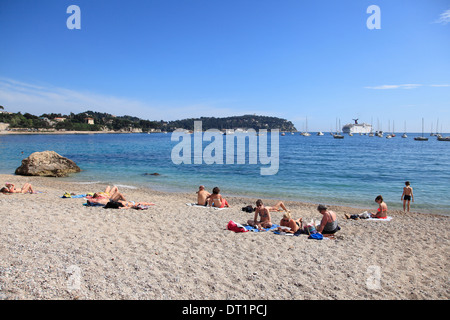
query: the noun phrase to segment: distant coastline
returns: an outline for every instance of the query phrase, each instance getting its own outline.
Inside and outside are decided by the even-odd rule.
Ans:
[[[29,135],[29,134],[33,135],[52,134],[56,135],[63,134],[127,134],[134,133],[136,132],[131,132],[111,131],[0,131],[0,135]]]

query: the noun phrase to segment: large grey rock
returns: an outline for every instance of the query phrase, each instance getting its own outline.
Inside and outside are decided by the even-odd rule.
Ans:
[[[45,151],[41,152],[37,152],[33,153],[27,158],[22,161],[22,165],[16,169],[15,173],[16,175],[35,176],[60,177],[64,177],[71,173],[81,172],[81,170],[75,163],[75,162],[69,159],[64,157],[53,151]]]

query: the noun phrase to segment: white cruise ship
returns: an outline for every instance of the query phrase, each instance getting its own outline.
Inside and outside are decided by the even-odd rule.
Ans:
[[[367,134],[371,132],[372,130],[372,125],[365,123],[358,123],[358,120],[360,119],[353,119],[355,123],[349,124],[347,124],[342,127],[342,132],[347,134],[354,133]]]

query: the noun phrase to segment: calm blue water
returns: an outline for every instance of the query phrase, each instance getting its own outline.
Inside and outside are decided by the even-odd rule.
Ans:
[[[373,200],[378,194],[382,194],[390,208],[402,208],[400,199],[405,180],[411,181],[416,201],[412,206],[413,210],[450,214],[450,198],[444,194],[450,178],[450,142],[437,141],[435,137],[429,137],[429,142],[414,141],[412,137],[420,135],[411,133],[404,140],[400,136],[390,139],[357,135],[343,139],[334,139],[331,135],[303,137],[298,134],[279,137],[280,147],[279,172],[272,176],[260,176],[260,168],[269,165],[255,164],[229,164],[175,165],[171,159],[172,148],[180,142],[171,140],[171,134],[105,134],[73,135],[0,135],[0,173],[13,174],[23,158],[37,151],[52,150],[75,161],[83,171],[66,179],[79,182],[100,182],[140,187],[144,186],[163,191],[185,191],[194,193],[202,183],[209,190],[218,185],[223,195],[235,195],[319,203],[348,205],[358,207],[378,207]],[[158,172],[158,177],[144,174]],[[206,147],[211,142],[203,142]]]

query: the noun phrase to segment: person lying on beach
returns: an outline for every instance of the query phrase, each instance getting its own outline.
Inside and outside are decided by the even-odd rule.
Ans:
[[[108,186],[107,186],[104,192],[93,193],[95,194],[89,199],[88,198],[88,203],[95,203],[105,205],[111,200],[116,201],[126,201],[126,198],[122,195],[124,194],[120,193],[117,186],[112,187]]]
[[[197,192],[197,205],[200,205],[205,206],[208,204],[208,200],[211,194],[207,191],[206,191],[204,186],[202,184]]]
[[[256,206],[254,218],[253,220],[248,220],[247,223],[249,225],[255,227],[259,229],[264,228],[270,228],[272,225],[271,219],[270,212],[267,207],[265,207],[261,199],[256,200]],[[260,217],[260,221],[258,221],[258,214]]]
[[[279,208],[281,207],[283,211],[289,212],[291,211],[287,209],[282,201],[278,201],[274,206],[266,206],[266,207],[269,211],[273,211],[277,212],[281,210]]]
[[[386,219],[388,210],[386,203],[383,201],[383,197],[380,195],[379,195],[375,198],[375,202],[379,204],[379,208],[377,209],[377,213],[370,213],[372,218]]]
[[[333,234],[340,230],[340,228],[338,225],[337,217],[335,212],[330,210],[325,206],[323,205],[319,205],[317,209],[322,215],[323,216],[320,225],[317,226],[317,232],[321,233],[322,234]]]
[[[149,205],[154,205],[153,203],[143,202],[126,201],[122,200],[114,201],[115,200],[110,200],[104,207],[104,208],[125,209],[147,209]]]
[[[278,231],[280,231],[288,233],[295,233],[300,229],[302,229],[302,218],[300,218],[296,220],[292,219],[291,216],[290,212],[284,212],[283,217],[280,222],[280,226],[278,227]],[[283,228],[279,228],[282,227],[288,227],[291,229],[289,230]]]
[[[5,193],[24,193],[22,194],[29,193],[36,193],[33,189],[31,184],[29,183],[25,183],[21,189],[16,189],[14,184],[10,183],[6,183],[4,187],[0,189],[0,192]]]
[[[223,198],[220,194],[220,190],[218,187],[214,187],[213,190],[213,192],[208,199],[208,204],[210,208],[211,206],[220,208],[229,207],[229,205],[226,199]]]

